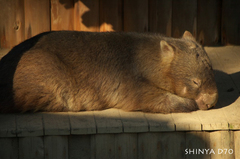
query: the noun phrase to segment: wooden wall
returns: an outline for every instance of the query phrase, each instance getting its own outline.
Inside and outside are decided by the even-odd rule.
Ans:
[[[132,133],[110,134],[82,135],[66,135],[44,136],[33,136],[17,138],[18,137],[4,138],[5,137],[0,138],[0,144],[4,145],[0,150],[0,156],[4,159],[12,158],[13,159],[91,159],[166,159],[239,159],[240,155],[239,143],[240,131],[215,131],[213,132],[169,132],[147,133]]]
[[[189,30],[197,38],[199,42],[205,45],[212,45],[221,44],[225,45],[232,44],[240,44],[240,8],[240,0],[151,0],[0,0],[0,47],[5,48],[10,48],[24,40],[44,31],[55,30],[68,30],[91,31],[126,31],[149,32],[158,32],[169,36],[180,37],[185,30]]]

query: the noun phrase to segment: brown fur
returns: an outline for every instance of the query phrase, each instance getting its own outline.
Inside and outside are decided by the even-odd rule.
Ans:
[[[175,112],[187,112],[199,109],[207,109],[215,105],[217,98],[217,90],[210,61],[205,51],[195,40],[190,33],[186,31],[181,39],[176,39],[154,34],[124,33],[98,33],[67,31],[60,31],[58,32],[49,32],[38,35],[20,44],[12,49],[0,62],[0,112],[53,111],[67,111],[100,110],[110,108],[117,108],[129,111],[138,111],[168,113]]]

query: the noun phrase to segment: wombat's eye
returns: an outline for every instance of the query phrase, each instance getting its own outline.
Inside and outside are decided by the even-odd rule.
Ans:
[[[200,87],[201,85],[201,80],[197,78],[193,78],[195,79],[192,79],[193,84],[197,87]]]

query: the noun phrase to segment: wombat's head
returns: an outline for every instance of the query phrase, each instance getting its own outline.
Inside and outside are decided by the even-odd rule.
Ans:
[[[179,96],[195,100],[200,110],[205,110],[212,107],[216,104],[218,96],[217,88],[211,63],[207,54],[204,49],[201,45],[197,43],[195,39],[189,31],[185,31],[182,38],[173,40],[173,38],[165,41],[163,39],[160,43],[163,55],[162,58],[165,64],[169,64],[169,68],[167,72],[167,75],[171,81],[172,91]]]

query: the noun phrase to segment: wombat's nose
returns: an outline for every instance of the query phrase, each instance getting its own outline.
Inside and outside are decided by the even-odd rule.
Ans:
[[[218,97],[218,93],[213,93],[211,94],[205,93],[201,94],[200,94],[198,98],[195,100],[198,105],[199,109],[204,110],[206,110],[214,106],[215,106],[215,105],[217,102]]]
[[[218,98],[218,93],[214,93],[214,94],[209,95],[211,94],[207,95],[210,96],[206,99],[208,99],[206,102],[207,107],[210,108],[216,105]]]

